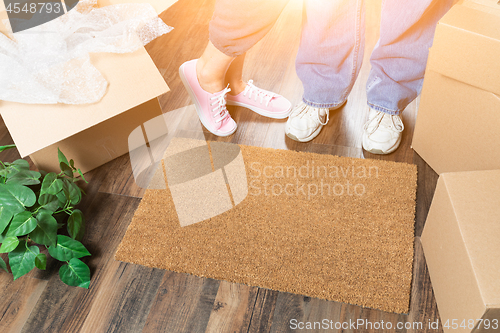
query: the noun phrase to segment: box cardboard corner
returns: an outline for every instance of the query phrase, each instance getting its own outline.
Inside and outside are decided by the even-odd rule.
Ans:
[[[496,320],[500,326],[500,281],[498,277],[500,273],[500,211],[500,170],[443,173],[439,178],[436,190],[421,238],[423,248],[444,332],[490,332],[499,330],[486,329],[484,325],[474,330],[469,325],[469,320],[473,320],[475,326],[478,319]],[[464,319],[468,326],[464,328],[445,327],[446,323],[453,327],[454,319],[460,325]]]

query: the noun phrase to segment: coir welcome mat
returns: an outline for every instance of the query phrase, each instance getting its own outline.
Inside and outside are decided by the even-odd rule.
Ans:
[[[175,138],[170,144],[159,168],[137,211],[115,256],[117,260],[205,277],[342,302],[399,313],[408,313],[412,275],[416,181],[417,171],[414,165],[376,160],[351,158],[245,146],[224,143]]]

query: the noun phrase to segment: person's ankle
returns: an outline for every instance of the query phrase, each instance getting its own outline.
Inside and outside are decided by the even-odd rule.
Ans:
[[[225,88],[224,80],[216,77],[218,76],[216,75],[209,70],[207,70],[207,67],[200,58],[197,63],[196,70],[197,78],[200,85],[202,89],[210,93],[217,93]]]
[[[226,82],[230,84],[229,85],[231,89],[231,92],[228,93],[232,95],[237,95],[244,91],[246,87],[246,83],[242,80],[241,79],[239,80]]]

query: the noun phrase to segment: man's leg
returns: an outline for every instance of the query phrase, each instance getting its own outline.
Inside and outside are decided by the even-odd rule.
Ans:
[[[367,91],[368,103],[371,108],[391,114],[400,114],[417,96],[421,90],[429,49],[432,43],[437,23],[442,16],[451,8],[454,0],[421,0],[417,1],[405,0],[384,0],[381,17],[380,38],[370,57],[371,69],[367,84]]]
[[[368,104],[370,108],[369,118],[363,136],[363,148],[368,151],[379,154],[385,154],[396,150],[399,145],[404,127],[399,115],[417,96],[421,90],[429,49],[432,43],[437,22],[453,5],[453,0],[421,0],[417,1],[405,0],[384,0],[382,7],[380,37],[371,55],[371,70],[366,86]]]
[[[301,103],[293,110],[286,127],[286,134],[292,139],[304,142],[309,141],[318,135],[323,125],[328,122],[329,109],[338,108],[344,104],[359,73],[363,57],[365,21],[364,0],[306,0],[304,6],[303,27],[300,45],[296,61],[296,71],[304,86],[303,104]]]

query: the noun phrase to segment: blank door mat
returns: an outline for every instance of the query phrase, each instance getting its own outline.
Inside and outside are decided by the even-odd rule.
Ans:
[[[360,159],[245,146],[225,143],[173,138],[163,158],[150,186],[147,190],[115,255],[116,260],[254,286],[329,300],[349,303],[396,313],[408,313],[412,275],[415,207],[417,172],[415,165],[367,159]]]

